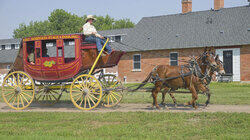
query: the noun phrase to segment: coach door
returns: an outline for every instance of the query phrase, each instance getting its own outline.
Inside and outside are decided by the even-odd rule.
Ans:
[[[54,80],[58,79],[57,65],[57,41],[55,40],[44,40],[40,41],[42,42],[41,55],[42,53],[42,66],[43,78],[46,79],[51,80],[49,79]]]
[[[223,51],[223,57],[224,69],[227,75],[228,74],[233,74],[233,51],[231,50],[225,50],[227,51]]]

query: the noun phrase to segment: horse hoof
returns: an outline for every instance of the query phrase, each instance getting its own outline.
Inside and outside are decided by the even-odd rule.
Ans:
[[[174,104],[174,107],[177,108],[178,107],[177,104]]]
[[[155,107],[159,110],[160,110],[162,109],[158,106]]]
[[[194,109],[197,110],[199,108],[196,106],[194,106]]]

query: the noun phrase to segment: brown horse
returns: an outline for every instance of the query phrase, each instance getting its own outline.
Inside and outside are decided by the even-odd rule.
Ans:
[[[193,60],[195,61],[190,61],[189,65],[175,66],[163,65],[159,65],[153,69],[153,70],[142,83],[139,87],[134,90],[136,90],[140,88],[146,84],[149,80],[153,80],[155,85],[153,89],[152,88],[153,106],[156,106],[159,110],[159,106],[157,102],[157,96],[158,92],[162,89],[168,89],[175,90],[179,88],[186,88],[190,90],[192,94],[192,100],[186,104],[191,104],[194,108],[198,108],[197,107],[194,102],[198,99],[197,92],[199,90],[208,94],[208,90],[205,85],[204,87],[203,81],[199,80],[202,75],[200,68],[195,59]],[[203,63],[207,62],[209,67],[210,66],[216,67],[217,65],[214,58],[211,55],[206,49],[200,58],[203,60]]]
[[[215,73],[216,72],[221,75],[221,74],[225,74],[225,71],[223,65],[218,56],[219,55],[216,55],[215,60],[215,61],[217,65],[216,67],[213,66],[207,67],[207,65],[203,65],[205,64],[201,61],[199,60],[201,60],[199,57],[197,61],[199,65],[199,66],[204,69],[201,69],[201,70],[204,75],[205,76],[201,79],[199,80],[202,80],[204,85],[207,89],[209,91],[205,92],[210,94],[207,94],[208,98],[205,104],[207,106],[209,104],[210,100],[210,96],[211,96],[208,86],[212,80],[212,77]],[[165,105],[165,96],[167,92],[168,92],[173,101],[175,106],[177,106],[177,102],[175,98],[172,93],[173,89],[165,88],[162,92],[162,100],[161,104],[164,105]],[[199,92],[199,90],[196,91]]]

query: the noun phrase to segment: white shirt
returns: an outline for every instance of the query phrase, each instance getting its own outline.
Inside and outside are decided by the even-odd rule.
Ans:
[[[101,35],[97,33],[96,28],[88,22],[84,24],[83,27],[83,34],[86,35],[95,35],[97,37],[101,37]]]

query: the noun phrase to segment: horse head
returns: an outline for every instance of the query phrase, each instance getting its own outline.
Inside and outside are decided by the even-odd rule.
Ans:
[[[217,67],[217,64],[214,57],[213,48],[210,48],[209,51],[206,47],[203,53],[200,58],[201,58],[202,62],[202,64],[208,67],[215,68]]]
[[[217,66],[215,70],[217,70],[215,71],[219,73],[217,74],[221,74],[219,75],[224,74],[225,74],[225,71],[223,66],[223,62],[219,59],[218,55],[216,55],[215,60],[217,64]]]

